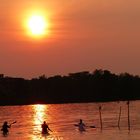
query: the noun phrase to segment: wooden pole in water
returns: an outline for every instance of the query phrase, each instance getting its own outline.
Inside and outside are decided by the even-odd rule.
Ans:
[[[118,127],[120,130],[120,124],[121,112],[121,105],[120,107],[119,115],[118,122]]]
[[[130,104],[128,100],[127,102],[128,110],[128,129],[130,132],[130,113],[129,104]]]
[[[99,106],[99,113],[100,119],[101,131],[102,129],[102,117],[101,110],[101,106]]]

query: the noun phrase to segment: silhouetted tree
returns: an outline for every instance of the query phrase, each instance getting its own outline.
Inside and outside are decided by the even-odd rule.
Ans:
[[[66,76],[56,75],[57,76],[48,77],[44,75],[39,76],[38,78],[34,78],[30,80],[28,80],[21,78],[4,77],[3,73],[0,76],[0,105],[17,104],[25,104],[48,103],[58,103],[81,102],[91,102],[104,101],[127,100],[131,100],[140,99],[140,77],[136,75],[136,76],[132,75],[128,73],[122,73],[118,75],[114,74],[107,70],[97,69],[91,73],[87,71],[79,72],[75,73],[71,73]]]

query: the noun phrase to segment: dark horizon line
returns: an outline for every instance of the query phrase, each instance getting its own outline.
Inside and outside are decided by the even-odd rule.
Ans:
[[[46,79],[57,76],[65,77],[66,75],[66,77],[70,75],[71,74],[75,74],[79,73],[88,72],[89,74],[93,74],[96,70],[98,71],[102,70],[100,71],[108,71],[112,74],[116,74],[114,75],[119,76],[122,74],[127,74],[131,76],[135,76],[133,77],[137,76],[135,77],[140,77],[140,75],[138,74],[133,74],[126,71],[125,72],[117,73],[111,71],[106,69],[94,69],[93,71],[83,70],[81,71],[71,72],[67,74],[56,74],[49,76],[46,75],[48,74],[42,74],[35,77],[30,78],[26,78],[21,76],[22,77],[18,76],[10,76],[3,74],[5,73],[1,74],[3,73],[0,74],[0,78],[15,78],[16,79],[17,78],[26,80],[30,80],[42,77],[46,78]]]
[[[136,101],[140,101],[140,99],[132,99],[126,100],[128,99],[124,100],[126,99],[122,100],[114,100],[100,101],[89,101],[85,102],[87,101],[79,102],[81,101],[77,102],[61,102],[53,103],[49,102],[43,103],[39,102],[35,103],[29,103],[25,104],[27,103],[23,104],[15,104],[17,103],[13,104],[0,104],[0,106],[23,106],[27,105],[25,106],[39,105],[49,105],[64,104],[82,104],[93,103],[98,104],[103,103],[118,102],[129,102],[127,101],[131,102]]]

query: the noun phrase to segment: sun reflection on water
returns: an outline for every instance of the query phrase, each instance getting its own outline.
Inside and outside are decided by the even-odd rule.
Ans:
[[[33,132],[34,132],[32,136],[31,140],[64,140],[61,138],[56,136],[57,132],[56,134],[56,131],[54,131],[50,134],[52,135],[49,135],[45,136],[41,134],[41,125],[45,120],[48,123],[53,122],[53,121],[50,114],[52,114],[55,112],[49,107],[52,105],[44,105],[36,104],[38,105],[33,105],[32,108],[34,113],[33,118]]]
[[[46,118],[47,113],[46,115],[46,113],[48,109],[48,106],[46,105],[38,105],[40,104],[32,106],[34,107],[34,124],[41,124]]]
[[[32,140],[36,140],[40,139],[39,136],[40,138],[41,130],[41,125],[43,122],[44,121],[48,120],[47,119],[47,114],[46,113],[48,109],[48,106],[47,105],[43,105],[37,104],[38,105],[33,105],[34,116],[33,117],[33,125],[34,127],[33,128],[34,134],[32,138]]]

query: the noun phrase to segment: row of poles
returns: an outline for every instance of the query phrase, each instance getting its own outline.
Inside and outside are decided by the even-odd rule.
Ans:
[[[127,116],[128,120],[128,129],[130,132],[130,106],[129,108],[130,103],[131,102],[127,101],[127,114],[128,118]],[[102,107],[100,105],[99,107],[99,111],[100,121],[101,131],[103,129],[102,118],[102,112],[101,111]],[[120,121],[122,109],[120,105],[119,115],[118,120],[118,125],[117,125],[120,130]]]

